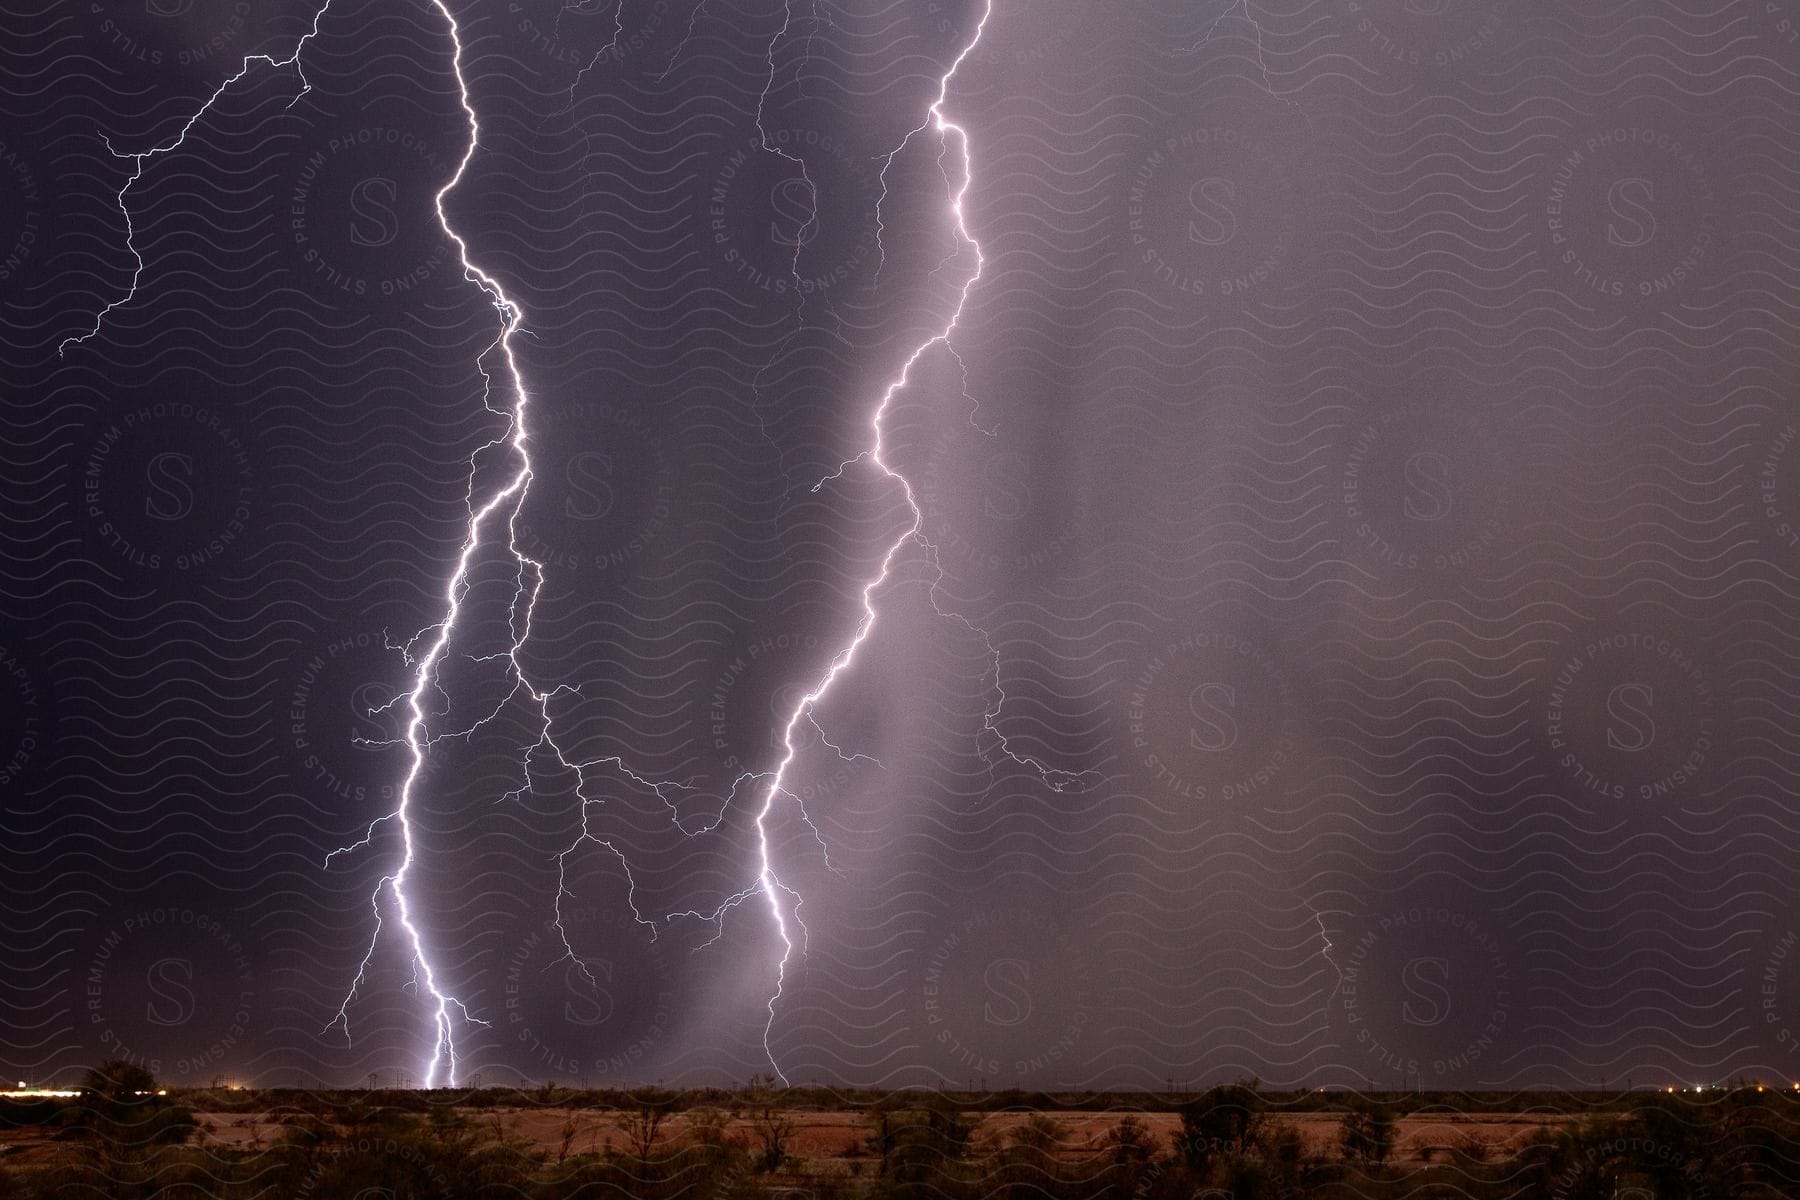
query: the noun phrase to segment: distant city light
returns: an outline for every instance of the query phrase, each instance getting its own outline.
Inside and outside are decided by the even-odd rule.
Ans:
[[[0,1092],[0,1098],[21,1099],[56,1098],[71,1098],[80,1094],[74,1090],[62,1090],[39,1088],[33,1088],[21,1080],[18,1090]]]

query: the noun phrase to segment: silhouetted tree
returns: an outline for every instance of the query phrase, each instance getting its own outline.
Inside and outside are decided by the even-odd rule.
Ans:
[[[797,1123],[777,1108],[763,1108],[752,1118],[751,1125],[757,1147],[756,1166],[761,1172],[772,1172],[779,1169],[787,1157],[785,1148],[797,1129]]]
[[[989,1200],[1042,1200],[1047,1195],[1055,1195],[1060,1171],[1060,1151],[1065,1139],[1064,1130],[1058,1122],[1042,1113],[1033,1113],[1022,1123],[993,1138],[990,1144],[989,1164],[980,1193]]]
[[[1139,1117],[1127,1115],[1106,1132],[1104,1144],[1111,1159],[1118,1166],[1138,1166],[1148,1161],[1155,1154],[1155,1144],[1149,1129]]]
[[[953,1173],[954,1165],[965,1156],[973,1128],[953,1101],[937,1093],[918,1096],[891,1096],[871,1107],[865,1117],[875,1131],[868,1141],[869,1148],[881,1156],[883,1173],[900,1185],[897,1194],[929,1194]]]
[[[647,1169],[660,1137],[662,1128],[668,1118],[670,1110],[668,1105],[654,1102],[643,1102],[633,1111],[622,1116],[617,1125],[626,1135],[628,1147],[636,1158],[641,1169]]]
[[[1357,1104],[1345,1118],[1340,1129],[1340,1144],[1345,1158],[1368,1165],[1380,1165],[1386,1162],[1393,1150],[1397,1133],[1397,1126],[1393,1113],[1384,1106],[1365,1102]]]
[[[197,1126],[188,1110],[167,1100],[150,1070],[124,1060],[109,1060],[85,1072],[77,1087],[78,1097],[69,1110],[72,1125],[97,1137],[112,1157],[139,1158],[153,1146],[183,1143]]]
[[[1183,1160],[1197,1175],[1204,1175],[1215,1158],[1225,1154],[1246,1155],[1257,1144],[1265,1128],[1264,1104],[1253,1083],[1232,1083],[1212,1087],[1181,1110],[1181,1131],[1178,1149]]]

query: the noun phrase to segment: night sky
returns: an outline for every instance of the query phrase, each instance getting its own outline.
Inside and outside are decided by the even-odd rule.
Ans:
[[[0,1074],[34,1083],[116,1056],[171,1083],[444,1083],[432,990],[448,995],[457,1082],[1488,1086],[1800,1079],[1800,4],[1790,0],[449,0],[479,132],[449,223],[523,317],[466,279],[433,202],[471,138],[449,25],[431,0],[15,0],[0,25]],[[456,623],[419,699],[429,742],[404,819],[409,704],[472,514],[510,482],[506,349],[525,380],[531,478],[470,551]],[[855,659],[782,731],[858,631]]]

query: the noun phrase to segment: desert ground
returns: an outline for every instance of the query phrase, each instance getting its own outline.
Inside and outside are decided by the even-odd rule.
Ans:
[[[1400,1116],[1395,1159],[1429,1162],[1456,1146],[1479,1140],[1496,1157],[1505,1157],[1540,1131],[1573,1124],[1576,1116],[1544,1113],[1441,1112]],[[567,1142],[571,1153],[598,1153],[625,1149],[628,1112],[582,1107],[489,1108],[467,1114],[485,1128],[554,1154]],[[785,1112],[795,1125],[788,1152],[800,1158],[820,1162],[858,1158],[870,1130],[862,1114],[848,1109],[790,1109]],[[1166,1148],[1178,1136],[1180,1120],[1176,1113],[1115,1108],[1048,1113],[1064,1132],[1063,1153],[1074,1158],[1097,1151],[1107,1131],[1127,1115],[1135,1115]],[[195,1110],[200,1141],[241,1150],[275,1143],[284,1131],[283,1116],[273,1111],[226,1112]],[[0,1128],[0,1160],[22,1167],[50,1162],[62,1149],[51,1130],[40,1127]],[[1335,1147],[1342,1115],[1319,1112],[1275,1115],[1272,1122],[1298,1131],[1310,1151],[1326,1155]],[[999,1137],[1034,1114],[1022,1112],[976,1113],[976,1139]],[[677,1114],[663,1126],[659,1139],[670,1144],[683,1138],[693,1121],[689,1114]],[[725,1122],[727,1134],[752,1139],[752,1118],[742,1114]]]
[[[1478,1138],[1498,1156],[1506,1156],[1540,1130],[1568,1125],[1578,1118],[1561,1114],[1445,1113],[1401,1116],[1396,1146],[1397,1159],[1427,1160],[1456,1145]],[[585,1108],[488,1109],[476,1118],[491,1129],[496,1121],[507,1136],[551,1152],[559,1148],[572,1121],[572,1152],[594,1153],[625,1148],[627,1114]],[[787,1110],[797,1127],[789,1144],[791,1154],[814,1161],[856,1157],[870,1129],[858,1111]],[[1075,1157],[1099,1149],[1106,1132],[1127,1115],[1136,1115],[1166,1146],[1179,1134],[1180,1118],[1174,1112],[1142,1112],[1117,1107],[1109,1110],[1072,1111],[1047,1114],[1065,1130],[1064,1152]],[[274,1140],[282,1130],[273,1113],[195,1112],[206,1137],[226,1145],[245,1146]],[[1332,1112],[1276,1115],[1274,1123],[1297,1130],[1312,1152],[1326,1154],[1334,1150],[1342,1117]],[[975,1137],[993,1137],[1024,1123],[1033,1113],[1001,1112],[980,1115]],[[663,1127],[662,1140],[680,1140],[691,1123],[688,1116],[676,1115]],[[754,1131],[748,1116],[727,1121],[727,1133],[749,1139]]]

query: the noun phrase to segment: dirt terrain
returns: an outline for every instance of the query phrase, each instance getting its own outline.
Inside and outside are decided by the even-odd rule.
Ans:
[[[1505,1156],[1539,1131],[1569,1123],[1577,1118],[1553,1114],[1413,1114],[1399,1118],[1398,1159],[1436,1158],[1452,1147],[1479,1139],[1494,1156]],[[560,1149],[571,1119],[570,1152],[581,1153],[625,1148],[627,1113],[585,1108],[497,1109],[468,1113],[469,1119],[492,1131],[497,1121],[506,1134],[553,1153]],[[848,1111],[788,1110],[786,1115],[797,1125],[788,1152],[809,1160],[857,1157],[870,1130],[859,1113]],[[207,1139],[228,1145],[268,1144],[280,1137],[281,1127],[263,1113],[195,1113]],[[1098,1147],[1107,1130],[1129,1113],[1125,1110],[1059,1112],[1048,1115],[1064,1129],[1066,1151],[1076,1153]],[[1297,1130],[1312,1151],[1334,1152],[1341,1116],[1307,1112],[1271,1118],[1276,1124]],[[996,1113],[978,1117],[975,1138],[995,1137],[1028,1119],[1029,1113]],[[1179,1117],[1172,1113],[1135,1113],[1165,1147],[1179,1134]],[[684,1135],[690,1119],[677,1115],[664,1124],[660,1140],[672,1141]],[[753,1131],[748,1116],[727,1121],[727,1133],[753,1141]],[[20,1130],[34,1141],[40,1136]]]

